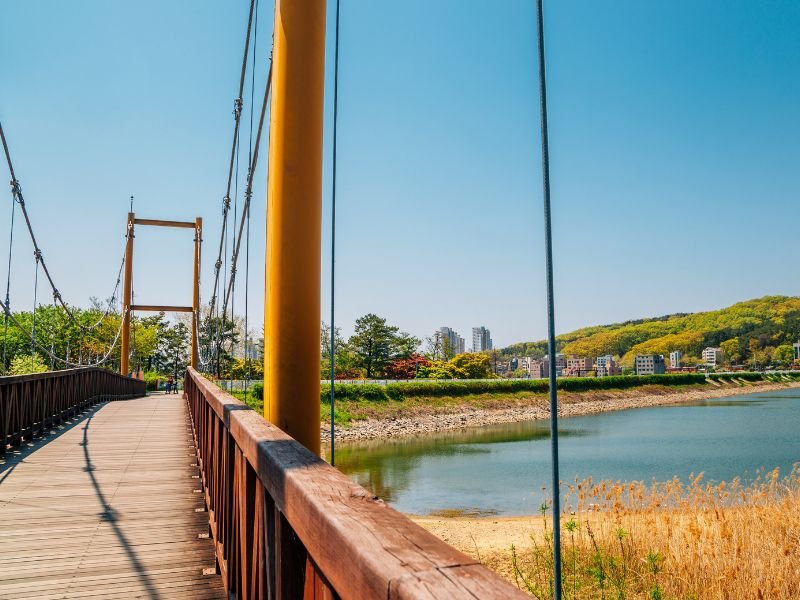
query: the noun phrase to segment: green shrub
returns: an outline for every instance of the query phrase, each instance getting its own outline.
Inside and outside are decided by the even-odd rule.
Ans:
[[[21,375],[46,372],[50,370],[47,365],[39,354],[31,355],[20,355],[13,358],[8,371],[8,375]]]
[[[263,400],[263,383],[254,383],[249,389],[249,394],[260,400]]]
[[[336,384],[335,393],[337,399],[372,401],[401,400],[416,397],[455,397],[488,393],[499,394],[509,394],[519,392],[546,393],[550,387],[546,379],[510,380],[486,379],[464,381],[458,380],[414,381],[407,383],[390,383],[386,385],[368,384]],[[693,373],[641,376],[625,376],[569,378],[560,378],[557,383],[558,389],[569,391],[578,391],[608,389],[623,389],[648,385],[685,385],[704,384],[706,375]],[[327,404],[330,400],[330,384],[323,384],[321,388],[321,401]]]

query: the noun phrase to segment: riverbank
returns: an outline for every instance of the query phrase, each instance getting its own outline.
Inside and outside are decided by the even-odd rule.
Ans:
[[[547,394],[523,392],[508,395],[484,394],[454,398],[444,397],[407,399],[402,401],[356,402],[345,400],[337,402],[337,416],[345,415],[346,419],[337,418],[335,433],[337,441],[355,441],[418,435],[487,425],[549,419],[549,402]],[[773,391],[790,388],[800,388],[800,382],[740,382],[716,382],[699,385],[677,386],[644,386],[632,389],[616,390],[598,390],[578,392],[559,391],[559,417],[588,415],[611,411],[685,403],[752,393]],[[322,421],[320,428],[323,445],[330,442],[329,422]],[[339,424],[344,420],[346,425]]]
[[[783,477],[774,469],[745,487],[736,480],[713,485],[698,477],[686,483],[675,480],[656,485],[585,480],[568,491],[566,505],[575,504],[575,511],[561,517],[564,597],[590,600],[615,597],[640,598],[700,598],[712,600],[735,598],[779,599],[800,597],[800,570],[796,567],[800,544],[797,533],[800,528],[800,481],[797,470]],[[452,510],[453,516],[411,517],[414,521],[454,547],[475,558],[535,597],[547,599],[552,573],[552,522],[547,514],[524,517],[465,517]]]

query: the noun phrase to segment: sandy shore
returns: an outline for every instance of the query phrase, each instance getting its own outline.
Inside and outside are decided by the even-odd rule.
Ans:
[[[409,515],[412,520],[452,546],[475,557],[488,553],[508,550],[512,544],[518,548],[525,548],[531,545],[531,534],[542,532],[543,520],[539,515],[519,517],[447,517],[417,516]]]
[[[353,422],[347,427],[336,426],[335,436],[338,441],[354,441],[416,435],[495,424],[549,419],[548,399],[546,395],[539,394],[511,399],[498,398],[498,408],[477,408],[469,404],[466,398],[463,404],[432,408],[428,411],[417,408],[408,416],[394,416],[383,419],[369,419]],[[588,415],[611,411],[667,405],[760,392],[800,387],[800,382],[787,383],[720,384],[712,383],[701,386],[676,390],[661,387],[656,389],[649,387],[635,389],[582,392],[559,392],[559,417]],[[327,443],[330,437],[327,423],[321,423],[320,430],[323,443]]]

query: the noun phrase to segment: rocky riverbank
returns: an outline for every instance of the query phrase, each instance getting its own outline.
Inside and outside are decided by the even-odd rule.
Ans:
[[[481,407],[476,407],[466,398],[460,404],[423,406],[416,404],[408,415],[394,413],[382,418],[371,418],[352,422],[346,427],[336,426],[335,434],[337,441],[354,441],[383,438],[420,435],[442,431],[495,424],[549,419],[549,401],[546,394],[533,394],[510,398],[498,397],[495,403],[483,401]],[[677,389],[659,386],[649,386],[635,389],[582,392],[559,392],[559,417],[565,417],[586,415],[610,411],[658,406],[800,387],[800,382],[784,383],[763,382],[753,383],[708,383],[701,386],[688,386]],[[330,443],[329,424],[323,422],[320,428],[323,444]]]

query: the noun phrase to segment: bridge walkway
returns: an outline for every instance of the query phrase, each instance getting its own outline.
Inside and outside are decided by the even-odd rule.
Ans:
[[[196,461],[186,400],[179,396],[156,395],[143,398],[97,404],[42,439],[0,459],[0,599],[23,598],[51,599],[62,598],[182,598],[205,599],[225,597],[221,578],[214,573],[215,557]]]

